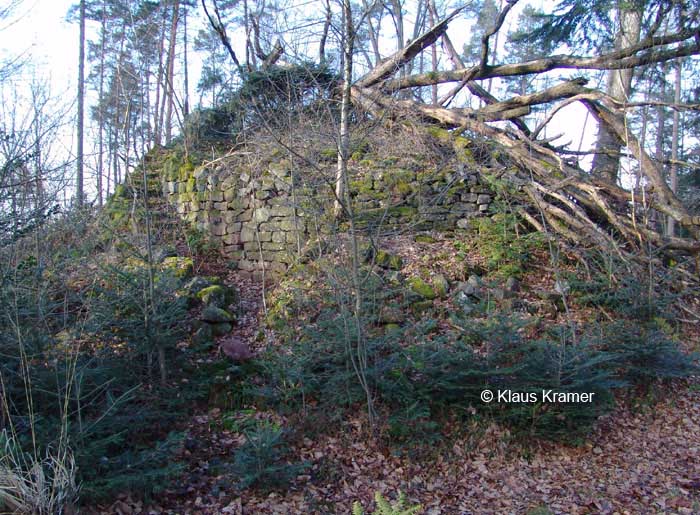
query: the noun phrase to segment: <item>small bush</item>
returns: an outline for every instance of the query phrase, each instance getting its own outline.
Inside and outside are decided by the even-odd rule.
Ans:
[[[252,486],[269,488],[280,487],[285,485],[305,469],[306,465],[302,463],[290,464],[284,460],[289,451],[285,438],[286,434],[283,429],[269,422],[260,422],[256,427],[244,431],[246,442],[235,453],[231,470],[239,479],[238,484],[240,488],[247,488]]]
[[[543,239],[540,233],[527,232],[521,224],[520,218],[515,214],[502,209],[492,216],[475,220],[474,225],[477,232],[477,245],[480,251],[487,259],[487,267],[490,272],[500,277],[518,277],[523,274],[534,250],[542,246]]]

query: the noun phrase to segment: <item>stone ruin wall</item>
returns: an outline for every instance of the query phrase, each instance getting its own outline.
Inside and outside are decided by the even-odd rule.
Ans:
[[[237,268],[252,274],[263,269],[268,273],[281,274],[294,261],[306,242],[317,237],[316,231],[325,232],[332,203],[328,193],[322,201],[318,192],[328,191],[328,186],[322,183],[315,189],[297,179],[303,172],[297,172],[295,177],[284,162],[266,165],[262,172],[255,173],[234,159],[221,159],[175,176],[164,177],[163,192],[182,218],[203,230],[219,243],[224,253]],[[351,187],[354,197],[359,227],[375,230],[378,225],[388,229],[409,228],[414,231],[421,230],[467,228],[471,218],[488,214],[492,200],[492,194],[476,172],[469,171],[464,163],[457,163],[452,170],[442,172],[357,166],[352,172]]]

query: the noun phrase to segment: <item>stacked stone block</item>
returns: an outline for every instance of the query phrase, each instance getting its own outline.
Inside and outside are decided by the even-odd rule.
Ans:
[[[165,175],[164,193],[183,218],[205,231],[219,242],[224,252],[239,269],[253,274],[265,270],[273,274],[283,273],[307,240],[315,236],[315,229],[324,212],[330,212],[333,198],[329,195],[315,203],[311,201],[309,184],[297,184],[292,188],[292,174],[284,164],[271,164],[262,172],[254,173],[232,157],[182,173]],[[414,171],[402,169],[380,169],[364,166],[352,168],[351,188],[360,227],[374,228],[379,224],[388,229],[409,225],[421,229],[468,227],[470,218],[488,213],[492,197],[487,187],[481,183],[478,173],[467,170],[459,163],[452,172]],[[329,189],[322,184],[316,190]],[[307,207],[311,205],[315,206],[313,212]]]

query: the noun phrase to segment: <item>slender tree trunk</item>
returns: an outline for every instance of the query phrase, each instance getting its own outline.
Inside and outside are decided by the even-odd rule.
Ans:
[[[319,63],[323,65],[326,61],[326,54],[325,52],[327,39],[330,27],[332,14],[330,6],[330,1],[326,0],[325,5],[325,16],[324,23],[320,40],[319,45]]]
[[[657,128],[655,146],[655,159],[658,167],[662,167],[664,152],[664,139],[666,115],[664,106],[657,106]],[[662,77],[660,95],[659,99],[663,102],[666,101],[666,68],[665,64],[662,64],[661,69],[661,75]],[[652,213],[653,217],[658,220],[658,223],[663,225],[663,219],[657,219],[656,214]]]
[[[251,59],[254,52],[252,47],[250,22],[249,15],[248,0],[243,0],[244,16],[244,28],[246,40],[245,49],[245,53],[246,69],[251,71]]]
[[[493,62],[497,62],[498,46],[500,31],[497,31],[494,36],[493,43],[492,58]],[[486,89],[489,94],[491,94],[493,85],[493,78],[490,78],[487,83],[487,87]],[[500,0],[499,5],[499,12],[503,11],[503,0]]]
[[[170,144],[172,137],[172,118],[174,103],[174,70],[177,30],[179,19],[179,0],[174,0],[170,32],[170,37],[168,55],[167,84],[167,109],[165,121],[165,138],[166,144]]]
[[[617,181],[620,158],[619,154],[621,147],[618,140],[604,128],[600,126],[596,146],[596,152],[592,165],[592,172],[597,175],[613,183]],[[619,23],[619,31],[616,37],[615,47],[619,50],[638,43],[640,39],[642,13],[633,6],[629,9],[623,6],[618,9]],[[628,101],[630,96],[633,73],[633,68],[628,69],[612,70],[608,72],[607,94],[619,101]]]
[[[118,154],[118,125],[115,125],[115,127],[112,131],[112,159],[113,175],[114,191],[116,192],[117,187],[120,183],[119,173]],[[118,114],[116,118],[118,124]]]
[[[80,25],[79,38],[78,88],[77,127],[76,193],[76,204],[80,209],[83,205],[84,195],[84,151],[83,147],[84,139],[84,90],[85,80],[84,76],[85,60],[85,0],[80,0],[79,9],[80,9],[79,20]]]
[[[342,212],[342,203],[345,196],[345,191],[347,171],[347,164],[349,157],[349,134],[352,76],[354,41],[354,32],[350,0],[343,0],[344,35],[343,48],[343,83],[338,144],[338,155],[335,190],[336,194],[335,209],[335,215],[340,216]]]
[[[679,140],[680,114],[678,109],[673,109],[673,115],[672,138],[672,148],[671,153],[672,163],[670,169],[670,187],[674,194],[677,193],[678,185],[678,168],[677,163],[679,156]],[[674,67],[675,71],[674,100],[674,104],[680,104],[681,98],[682,68],[681,60],[677,60]],[[674,236],[675,230],[675,221],[669,216],[667,226],[667,236]]]
[[[394,21],[397,39],[397,50],[403,49],[406,43],[405,38],[404,24],[402,8],[402,2],[399,0],[391,0],[392,10],[392,14]]]
[[[185,119],[189,114],[189,83],[188,60],[188,39],[187,16],[188,13],[186,4],[183,8],[183,32],[184,42],[183,40],[184,48],[184,60],[183,64],[184,78],[184,88],[185,90],[184,95],[183,114]]]
[[[98,153],[97,178],[98,206],[103,206],[103,185],[104,163],[103,153],[104,151],[104,103],[104,78],[105,56],[106,32],[106,0],[102,1],[102,14],[100,40],[100,57],[99,80],[98,103],[97,113],[98,119]],[[109,181],[107,181],[107,196],[109,193]]]
[[[162,142],[163,118],[163,113],[161,108],[162,100],[165,97],[166,85],[165,75],[166,63],[164,63],[165,41],[167,13],[167,8],[162,4],[162,14],[159,41],[159,55],[158,71],[156,87],[154,118],[155,144],[160,145]]]
[[[437,73],[438,58],[437,53],[437,49],[436,45],[431,45],[431,70],[433,73]],[[431,101],[433,105],[438,105],[438,85],[434,83],[431,87]],[[434,2],[433,4],[433,8],[429,8],[428,12],[430,28],[434,26],[436,22],[434,14]]]

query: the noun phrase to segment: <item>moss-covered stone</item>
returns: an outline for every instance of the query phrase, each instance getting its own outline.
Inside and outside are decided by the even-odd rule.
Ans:
[[[212,281],[207,278],[199,276],[194,276],[183,286],[183,290],[186,295],[196,299],[198,294],[202,289],[206,288],[216,281]]]
[[[416,315],[420,315],[432,309],[433,307],[433,300],[426,299],[428,300],[417,301],[411,304],[411,311]]]
[[[432,280],[433,289],[438,296],[442,298],[446,297],[449,290],[449,283],[443,274],[437,274]]]
[[[223,323],[230,323],[235,320],[234,316],[229,312],[221,308],[215,306],[209,305],[203,311],[201,315],[201,320],[214,324]]]
[[[187,193],[191,193],[195,191],[196,187],[196,181],[193,175],[187,179],[187,180],[185,188],[185,192]]]
[[[194,264],[192,259],[188,257],[177,256],[175,257],[168,257],[163,260],[162,266],[162,270],[171,272],[175,277],[184,278],[191,276],[194,268]]]
[[[388,212],[389,214],[401,217],[408,218],[413,218],[418,216],[418,208],[411,206],[396,206],[389,209]]]
[[[423,234],[419,234],[415,236],[414,240],[418,243],[423,243],[428,244],[435,243],[437,240],[431,236]]]
[[[436,298],[438,295],[433,286],[427,283],[426,281],[419,277],[414,277],[408,278],[408,285],[411,291],[423,298],[431,300]]]
[[[401,257],[397,255],[391,254],[383,250],[379,250],[376,254],[375,261],[376,264],[381,267],[393,270],[401,270],[403,266],[403,261]]]
[[[214,336],[223,336],[231,332],[233,326],[229,323],[217,323],[210,325],[212,332]]]
[[[224,308],[235,301],[235,293],[231,288],[224,286],[216,284],[201,289],[195,296],[206,305],[212,305],[220,308]]]
[[[403,181],[398,181],[394,187],[394,191],[398,194],[404,197],[408,196],[414,191],[410,183]]]
[[[336,147],[330,147],[328,148],[320,149],[319,156],[322,161],[332,161],[337,159],[338,152]]]

